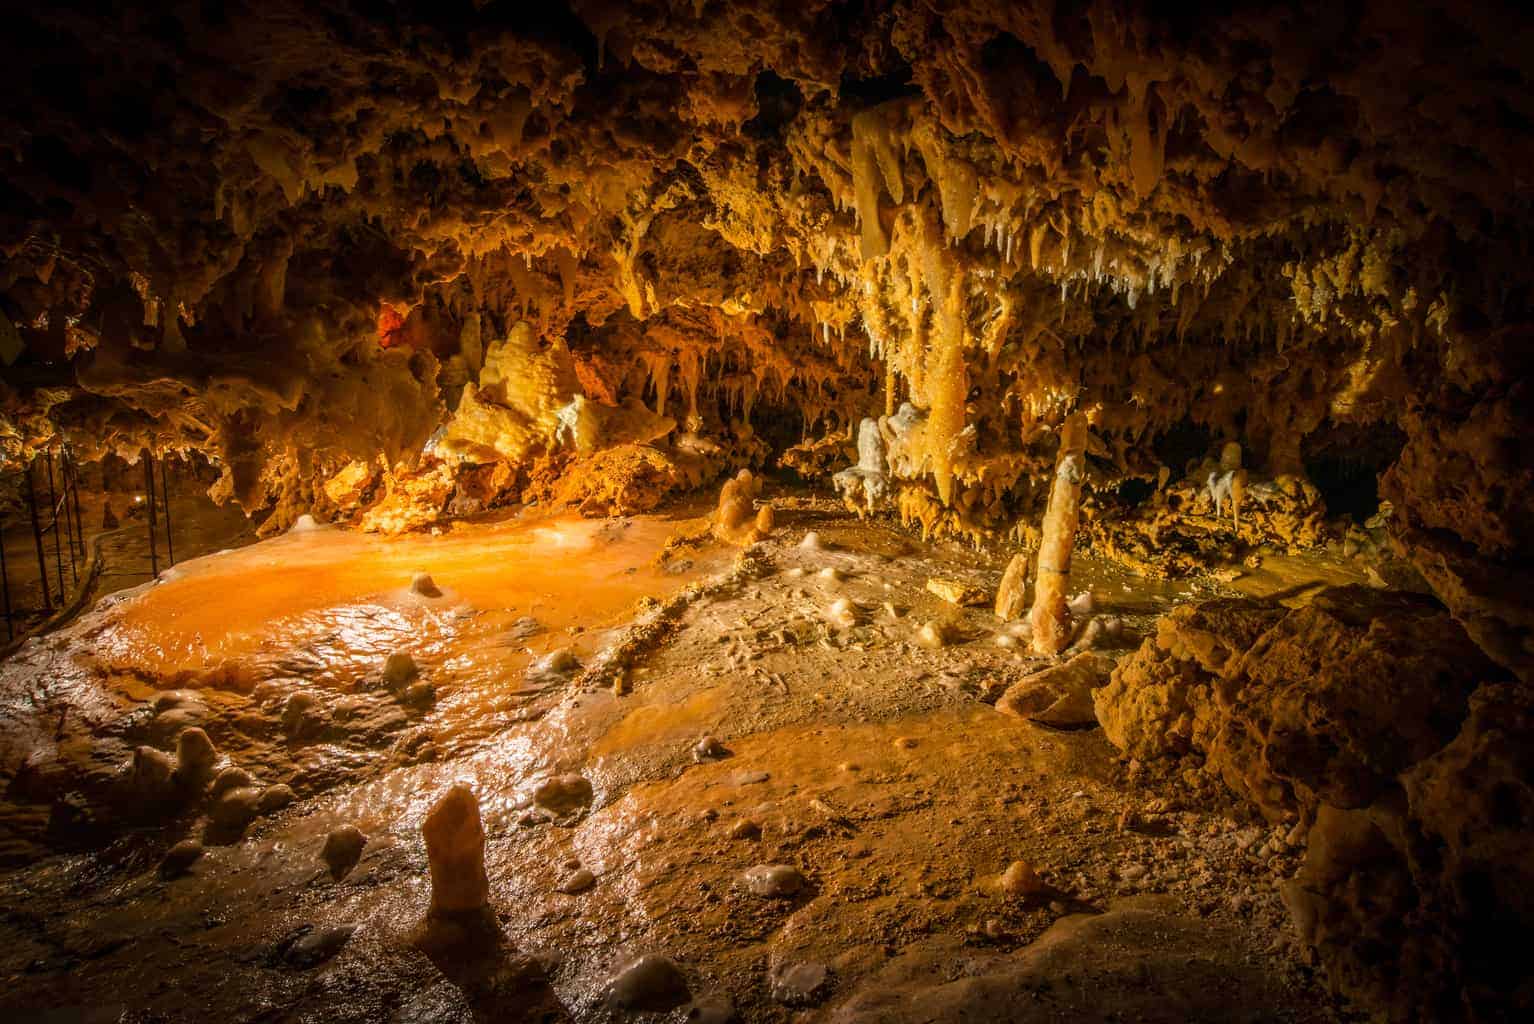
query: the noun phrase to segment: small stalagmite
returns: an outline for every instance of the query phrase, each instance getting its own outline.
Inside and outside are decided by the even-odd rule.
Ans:
[[[755,476],[747,469],[742,469],[736,476],[726,481],[721,489],[714,520],[714,534],[720,538],[734,544],[749,545],[770,535],[775,525],[775,513],[769,503],[756,510],[754,499],[760,496],[763,484],[762,478]]]
[[[488,908],[488,881],[484,864],[485,838],[477,800],[473,792],[467,785],[459,784],[451,788],[433,807],[423,823],[432,890],[430,915],[434,917],[470,914]]]
[[[994,608],[995,615],[1004,622],[1010,622],[1020,617],[1025,609],[1025,594],[1028,581],[1029,555],[1025,552],[1020,552],[1013,556],[1004,573],[997,591]]]
[[[1067,418],[1061,429],[1057,466],[1044,520],[1038,558],[1035,600],[1030,615],[1033,648],[1036,654],[1053,656],[1064,648],[1070,637],[1070,615],[1067,603],[1071,554],[1079,521],[1081,488],[1084,475],[1083,461],[1087,437],[1086,415],[1078,411]]]
[[[721,490],[716,512],[715,531],[721,538],[733,540],[753,522],[754,515],[753,506],[749,491],[749,484],[743,486],[739,479],[733,478],[726,481]]]

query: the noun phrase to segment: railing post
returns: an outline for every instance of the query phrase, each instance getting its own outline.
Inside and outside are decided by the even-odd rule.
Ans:
[[[153,468],[153,457],[147,447],[144,451],[144,458],[146,493],[148,505],[148,535],[152,574],[154,578],[158,578],[158,560],[156,548],[156,511],[155,486]]]
[[[51,449],[43,453],[47,478],[50,510],[50,526],[55,544],[55,557],[59,590],[59,598],[61,605],[65,603],[66,586],[64,581],[62,536],[59,531],[59,507],[55,487]]]
[[[167,460],[162,457],[160,461],[161,477],[161,493],[167,550],[168,565],[174,566],[175,560],[173,547],[170,502],[167,473]]]
[[[0,521],[0,590],[3,590],[4,602],[4,610],[8,641],[14,638],[13,616],[9,586],[8,569],[4,546],[4,524]]]
[[[27,501],[34,540],[43,595],[43,611],[45,615],[52,612],[52,602],[48,580],[46,559],[37,509],[36,490],[33,474],[35,463],[35,458],[25,469]]]
[[[86,549],[84,541],[83,522],[79,493],[79,477],[78,470],[71,456],[68,462],[74,514],[76,543],[82,560],[86,558]]]

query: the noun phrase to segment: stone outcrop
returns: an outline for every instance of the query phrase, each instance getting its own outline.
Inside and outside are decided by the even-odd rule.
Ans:
[[[1534,1008],[1534,992],[1495,936],[1534,936],[1534,908],[1525,897],[1534,814],[1534,762],[1528,752],[1534,701],[1484,654],[1448,613],[1429,597],[1345,586],[1325,591],[1300,609],[1256,601],[1220,600],[1178,610],[1159,621],[1156,635],[1114,671],[1111,684],[1095,692],[1096,711],[1111,742],[1140,759],[1192,755],[1271,821],[1298,820],[1309,828],[1305,864],[1284,897],[1301,935],[1321,953],[1333,985],[1367,1007],[1393,1020],[1505,1020]]]

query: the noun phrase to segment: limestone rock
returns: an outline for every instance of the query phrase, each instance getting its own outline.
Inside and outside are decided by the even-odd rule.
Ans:
[[[836,600],[825,610],[824,617],[828,623],[840,629],[850,629],[858,623],[860,612],[858,608],[850,599],[843,597]]]
[[[453,475],[443,463],[423,463],[412,471],[386,473],[384,479],[384,496],[362,516],[358,527],[368,533],[401,533],[430,526],[442,517],[442,511],[453,494]]]
[[[291,739],[297,740],[309,738],[319,733],[324,728],[324,720],[320,715],[316,700],[311,694],[301,692],[293,694],[285,700],[281,716],[281,725],[284,733]]]
[[[288,806],[294,802],[296,795],[292,788],[284,784],[277,784],[268,787],[261,791],[257,806],[258,813],[262,815],[271,814]]]
[[[432,683],[426,682],[417,682],[406,687],[400,698],[401,702],[410,708],[419,709],[429,708],[436,701],[436,690]]]
[[[428,856],[432,889],[431,915],[472,913],[488,907],[489,891],[484,859],[485,838],[477,800],[469,786],[460,784],[451,788],[432,808],[425,818],[422,828]]]
[[[942,623],[934,620],[923,624],[917,631],[915,639],[918,646],[931,650],[941,649],[951,643],[954,638],[954,633],[949,627]]]
[[[325,495],[338,509],[347,510],[357,507],[361,502],[364,495],[375,483],[376,471],[372,465],[361,460],[352,460],[322,485]]]
[[[141,746],[136,748],[128,773],[128,783],[136,798],[150,804],[160,803],[172,798],[176,788],[174,780],[176,767],[175,762],[169,754],[149,746]]]
[[[395,652],[386,658],[382,675],[384,685],[389,689],[398,691],[402,690],[418,676],[419,670],[412,656],[405,652]]]
[[[774,1001],[786,1006],[799,1008],[812,1006],[822,1001],[830,988],[830,969],[822,962],[802,961],[780,965],[771,971],[769,977],[769,992]]]
[[[291,936],[279,943],[274,953],[285,966],[300,969],[312,968],[333,958],[350,941],[357,929],[356,925],[348,923],[320,928],[304,926],[297,935]]]
[[[1466,1000],[1516,1016],[1531,1003],[1530,993],[1517,994],[1511,968],[1489,947],[1470,957],[1464,951],[1490,936],[1534,929],[1534,908],[1523,897],[1530,854],[1527,823],[1534,819],[1534,768],[1526,753],[1534,728],[1530,703],[1436,602],[1414,594],[1347,587],[1329,589],[1295,610],[1254,602],[1214,602],[1173,613],[1095,696],[1107,738],[1138,758],[1193,751],[1236,792],[1274,822],[1310,818],[1305,865],[1282,894],[1301,935],[1319,951],[1333,983],[1365,1005],[1393,1019],[1456,1016]]]
[[[876,419],[866,417],[860,421],[857,435],[858,457],[857,464],[837,472],[832,478],[833,485],[849,508],[861,515],[871,514],[883,504],[889,491],[888,467],[886,463],[885,444]]]
[[[957,580],[933,578],[927,581],[926,586],[927,591],[954,605],[963,606],[973,606],[982,605],[990,601],[990,596],[984,588]]]
[[[685,1004],[690,996],[685,976],[675,962],[668,957],[657,954],[647,954],[626,965],[611,978],[606,987],[605,1001],[612,1008],[639,1011],[664,1012]]]
[[[579,661],[573,652],[567,648],[558,648],[549,652],[532,665],[527,672],[527,677],[530,682],[541,683],[553,683],[561,681],[579,668]]]
[[[1026,901],[1039,901],[1047,898],[1054,891],[1042,881],[1028,862],[1021,860],[1016,860],[1011,863],[1006,870],[997,880],[997,886],[1002,893],[1009,897]]]
[[[1453,737],[1467,709],[1469,695],[1481,681],[1496,678],[1502,673],[1434,601],[1416,595],[1381,592],[1365,586],[1330,589],[1276,623],[1229,669],[1219,691],[1223,722],[1210,747],[1209,759],[1232,788],[1247,795],[1275,821],[1283,816],[1279,790],[1289,785],[1302,808],[1323,801],[1341,807],[1362,807],[1385,791],[1399,772],[1438,750]]]
[[[320,529],[321,525],[312,514],[306,513],[297,517],[286,532],[290,534],[299,534],[310,533]]]
[[[187,839],[177,843],[163,856],[158,869],[161,877],[165,879],[173,879],[186,873],[194,863],[204,855],[204,844],[193,839]]]
[[[531,616],[522,616],[513,622],[507,631],[507,636],[512,639],[520,640],[529,638],[544,632],[546,628],[539,620]]]
[[[595,885],[596,877],[588,868],[577,868],[562,879],[556,888],[562,894],[577,894],[587,891]]]
[[[693,749],[693,759],[699,763],[722,759],[729,756],[730,752],[719,740],[710,735],[702,737],[695,745]]]
[[[1182,606],[1157,621],[1155,636],[1145,640],[1139,650],[1116,665],[1108,684],[1093,693],[1095,714],[1108,739],[1126,755],[1144,760],[1207,749],[1219,727],[1214,693],[1220,672],[1248,649],[1262,633],[1288,613],[1282,606],[1241,599],[1221,599],[1194,606]]]
[[[351,825],[346,825],[330,832],[327,836],[321,852],[321,858],[326,865],[333,880],[341,881],[353,870],[359,861],[367,839],[359,829]]]
[[[1067,1020],[1104,1024],[1118,1020],[1169,1021],[1220,1021],[1243,1018],[1247,1007],[1281,1005],[1285,985],[1266,964],[1251,964],[1238,933],[1194,916],[1180,914],[1170,901],[1141,897],[1113,902],[1103,914],[1070,914],[1055,921],[1039,938],[1008,956],[975,959],[977,971],[954,979],[952,949],[905,952],[865,979],[836,1007],[836,1024],[895,1024]],[[1240,992],[1240,1006],[1233,1006],[1233,992]]]
[[[710,994],[698,998],[687,1007],[684,1018],[687,1024],[735,1024],[738,1018],[733,1001],[727,995],[717,994]]]
[[[1418,762],[1401,777],[1402,787],[1366,808],[1344,809],[1322,803],[1310,830],[1304,865],[1282,894],[1303,939],[1318,949],[1334,984],[1359,1003],[1393,1020],[1460,1017],[1463,1006],[1474,1005],[1477,1020],[1522,1019],[1534,1006],[1526,970],[1507,944],[1534,934],[1534,832],[1534,700],[1517,684],[1499,683],[1480,687],[1470,699],[1469,715],[1456,737],[1438,752]]]
[[[211,831],[207,838],[211,841],[234,841],[242,834],[245,828],[259,815],[261,799],[263,791],[253,787],[243,787],[226,791],[210,806],[209,813]]]
[[[1416,570],[1486,654],[1526,682],[1534,682],[1534,602],[1529,602],[1526,585],[1530,572],[1526,564],[1487,561],[1462,542],[1420,529],[1400,528],[1391,537],[1396,549]]]
[[[247,769],[236,766],[231,766],[220,771],[214,779],[209,789],[210,798],[216,799],[226,792],[232,789],[254,787],[260,786],[257,780]]]
[[[593,801],[593,788],[589,780],[577,774],[564,774],[547,779],[534,790],[533,799],[537,806],[557,817],[564,817],[584,811]]]
[[[1049,667],[1029,675],[1010,686],[996,702],[997,711],[1060,728],[1079,728],[1095,726],[1097,722],[1092,696],[1094,691],[1107,683],[1114,665],[1110,658],[1084,651],[1062,665]]]
[[[747,892],[756,897],[787,899],[799,894],[809,883],[798,869],[788,865],[764,865],[753,866],[741,876],[741,884]]]

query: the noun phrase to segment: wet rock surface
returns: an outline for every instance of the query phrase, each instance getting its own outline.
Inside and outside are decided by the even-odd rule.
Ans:
[[[199,720],[223,756],[224,795],[288,785],[296,798],[166,882],[156,870],[172,837],[145,850],[54,859],[0,877],[7,900],[41,922],[34,931],[10,930],[20,1006],[67,1005],[77,991],[105,993],[174,1017],[216,1004],[235,1017],[275,1001],[336,1020],[459,1019],[553,1007],[581,1022],[652,1012],[610,1009],[606,992],[621,968],[648,952],[679,964],[688,992],[669,1012],[719,996],[739,1020],[837,1019],[896,989],[910,997],[954,980],[940,971],[891,982],[893,964],[938,948],[943,961],[1003,972],[1062,916],[1098,914],[1118,898],[1158,892],[1175,901],[1204,980],[1263,976],[1262,996],[1300,1022],[1334,1019],[1318,973],[1296,941],[1277,883],[1297,871],[1303,848],[1210,789],[1207,775],[1118,760],[1099,729],[1066,731],[998,713],[986,703],[1050,664],[991,642],[1006,627],[987,606],[955,607],[925,589],[928,578],[976,578],[994,587],[1008,559],[975,573],[970,550],[914,544],[898,533],[796,498],[779,503],[773,570],[745,575],[680,607],[659,642],[645,642],[625,697],[568,682],[516,704],[528,718],[452,719],[453,702],[466,696],[449,651],[417,660],[446,685],[434,708],[398,731],[359,726],[396,702],[364,681],[399,644],[392,636],[357,666],[358,689],[339,694],[322,681],[257,680],[252,697],[212,687],[199,691]],[[432,806],[461,781],[479,797],[485,905],[418,933],[431,908],[432,859],[421,827]],[[1136,581],[1084,558],[1077,567],[1101,614],[1126,615],[1130,637],[1155,633],[1156,613],[1189,591]],[[291,933],[346,924],[359,929],[308,969],[269,953]],[[824,598],[794,598],[795,589],[833,585],[869,613],[848,631],[823,621]],[[801,885],[791,896],[754,896],[742,877],[754,867],[791,866]],[[155,827],[196,829],[217,800],[187,795],[173,796]],[[70,757],[33,767],[29,787],[63,795],[85,778]],[[335,884],[326,841],[349,826],[367,839],[353,867]],[[954,643],[930,652],[912,642],[912,623],[953,614]],[[300,691],[321,731],[292,740],[279,727],[285,706]],[[778,971],[805,964],[830,982],[773,988]],[[542,785],[574,775],[545,795],[574,813],[528,819]],[[135,731],[110,742],[105,779],[131,761]],[[100,901],[147,883],[164,889],[153,913],[133,895],[114,907]],[[195,950],[164,938],[166,920],[186,920],[199,939]],[[728,737],[729,757],[696,759],[693,749],[704,736]],[[1012,894],[998,883],[1016,860],[1032,872]],[[174,989],[154,990],[145,962],[182,978]],[[1151,978],[1167,999],[1180,998],[1187,980]],[[472,635],[501,638],[520,610]],[[519,670],[496,675],[487,692],[522,684]],[[816,552],[795,547],[809,524],[823,537]],[[280,758],[253,743],[259,717]],[[844,578],[811,583],[830,558]],[[334,979],[295,990],[281,979]],[[564,645],[565,632],[524,642]],[[102,848],[117,834],[106,818]]]

